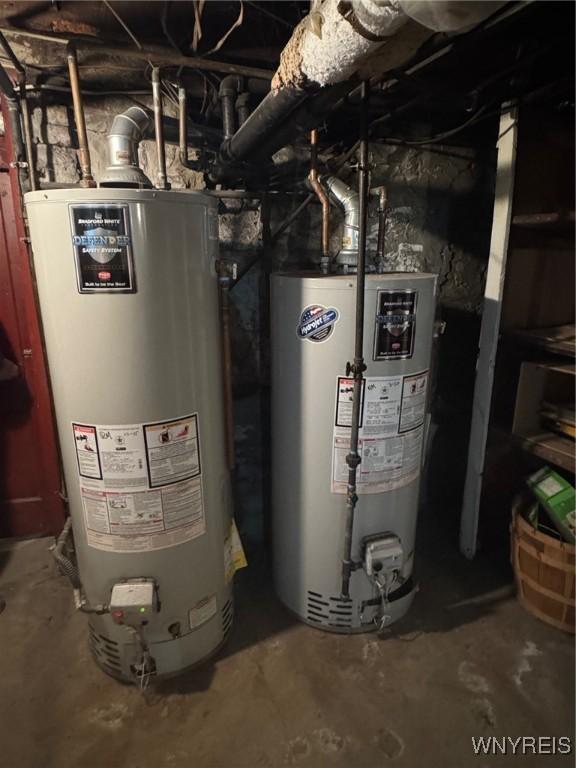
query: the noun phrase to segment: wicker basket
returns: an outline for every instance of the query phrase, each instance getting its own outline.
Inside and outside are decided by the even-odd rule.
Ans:
[[[526,507],[527,501],[526,496],[520,496],[515,501],[513,507],[513,520],[511,528],[512,540],[512,561],[520,600],[529,612],[543,621],[569,633],[575,633],[575,546],[557,539],[534,528],[521,514]]]

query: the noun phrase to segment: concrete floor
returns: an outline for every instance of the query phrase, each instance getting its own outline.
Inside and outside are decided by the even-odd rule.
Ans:
[[[266,569],[255,563],[241,574],[237,589],[237,622],[228,645],[213,663],[145,693],[113,681],[95,667],[88,653],[85,617],[74,613],[70,588],[53,567],[46,540],[21,542],[0,552],[0,589],[8,603],[0,618],[0,765],[4,768],[221,768],[273,768],[277,766],[375,768],[382,766],[458,768],[504,764],[510,757],[474,757],[471,736],[574,736],[574,671],[572,639],[530,617],[515,600],[507,571],[480,560],[470,565],[440,542],[428,541],[420,561],[421,590],[409,617],[381,639],[373,635],[345,637],[326,634],[298,623],[277,603],[267,582]],[[573,757],[516,758],[523,765],[573,765]]]

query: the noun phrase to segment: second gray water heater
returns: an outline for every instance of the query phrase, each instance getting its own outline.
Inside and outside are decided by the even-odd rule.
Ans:
[[[271,331],[272,363],[272,477],[274,572],[277,593],[284,604],[304,621],[322,629],[339,632],[369,631],[391,624],[407,612],[416,590],[412,577],[421,467],[426,433],[430,360],[435,315],[436,275],[416,273],[396,273],[366,276],[364,335],[365,380],[363,385],[359,450],[361,461],[357,473],[359,501],[355,513],[352,556],[356,565],[351,577],[349,600],[341,595],[341,563],[344,545],[348,469],[345,458],[349,451],[353,381],[345,372],[354,350],[356,277],[344,275],[308,275],[301,273],[273,275]]]

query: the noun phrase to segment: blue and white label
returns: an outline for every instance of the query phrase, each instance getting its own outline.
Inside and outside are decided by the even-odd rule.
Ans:
[[[333,307],[325,307],[321,305],[314,304],[307,307],[301,313],[297,329],[297,334],[299,338],[315,342],[319,342],[327,340],[331,334],[335,324],[339,318],[339,313],[337,309]]]

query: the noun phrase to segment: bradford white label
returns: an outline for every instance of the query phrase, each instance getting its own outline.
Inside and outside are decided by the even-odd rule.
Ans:
[[[79,293],[131,293],[136,291],[135,283],[128,206],[116,204],[107,203],[100,205],[94,204],[70,205],[72,236],[78,287]]]
[[[415,317],[417,292],[409,290],[379,290],[378,295],[377,310],[375,331],[374,360],[383,360],[406,359],[412,358],[415,333]]]

